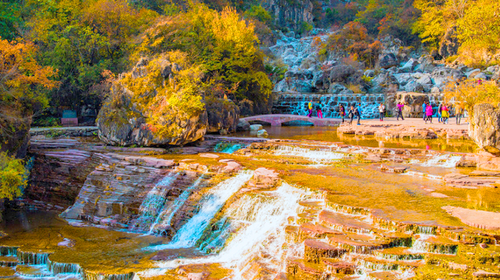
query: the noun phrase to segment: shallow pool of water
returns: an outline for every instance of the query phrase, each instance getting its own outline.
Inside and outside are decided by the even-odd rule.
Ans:
[[[332,142],[342,142],[349,145],[365,146],[370,147],[403,148],[428,149],[440,151],[457,152],[463,152],[470,153],[475,152],[478,147],[473,141],[469,140],[445,139],[414,139],[410,140],[402,139],[377,139],[373,136],[337,135],[337,127],[290,126],[284,126],[278,127],[264,126],[269,135],[268,139],[283,139],[306,140],[310,140]],[[248,131],[231,134],[231,136],[240,137],[258,137],[254,134]]]

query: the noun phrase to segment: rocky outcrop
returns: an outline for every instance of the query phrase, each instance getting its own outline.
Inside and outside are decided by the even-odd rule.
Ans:
[[[313,4],[311,0],[301,1],[275,0],[268,0],[263,3],[263,5],[269,12],[274,17],[275,21],[278,26],[287,27],[296,30],[300,28],[303,22],[312,23],[313,19]]]
[[[230,100],[222,99],[207,99],[206,102],[206,108],[208,116],[208,125],[207,132],[218,132],[221,134],[226,134],[231,132],[235,132],[237,128],[239,116],[239,107]]]
[[[472,120],[469,126],[469,133],[471,138],[482,148],[488,152],[496,155],[500,155],[500,110],[492,105],[490,104],[479,104],[474,106],[474,115]]]
[[[110,99],[104,103],[98,115],[99,138],[104,142],[111,145],[130,146],[130,145],[149,146],[176,145],[184,145],[201,139],[207,130],[207,112],[203,110],[196,114],[187,115],[182,108],[163,109],[164,116],[157,116],[163,128],[168,130],[168,133],[158,133],[146,122],[151,113],[150,109],[146,106],[137,104],[138,100],[133,98],[134,94],[126,87],[135,83],[144,83],[143,78],[150,74],[151,64],[160,65],[160,77],[154,77],[160,79],[159,83],[176,83],[174,78],[180,69],[179,65],[172,63],[166,58],[151,62],[146,58],[142,58],[132,70],[131,72],[122,74],[120,79],[114,83]],[[156,88],[144,93],[140,100],[146,98],[153,98],[157,95]]]
[[[81,143],[75,140],[65,139],[58,139],[57,141],[49,140],[32,140],[29,151],[30,155],[34,156],[34,164],[30,176],[29,184],[25,191],[25,197],[32,200],[43,201],[50,204],[65,207],[72,205],[76,198],[87,177],[102,160],[102,154],[97,151],[98,149],[97,145]]]

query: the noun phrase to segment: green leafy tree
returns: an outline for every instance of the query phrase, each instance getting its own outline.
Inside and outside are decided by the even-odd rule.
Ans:
[[[95,95],[89,93],[92,87],[102,82],[106,78],[101,74],[107,70],[117,73],[124,71],[128,65],[128,56],[135,46],[132,39],[142,31],[157,17],[156,13],[150,10],[143,9],[139,10],[133,8],[124,0],[92,0],[88,1],[70,0],[51,1],[47,0],[34,1],[31,8],[36,11],[28,22],[30,38],[40,47],[40,60],[45,65],[49,65],[59,70],[61,85],[58,89],[52,92],[52,105],[76,108],[80,105],[89,104],[99,105],[100,101]]]

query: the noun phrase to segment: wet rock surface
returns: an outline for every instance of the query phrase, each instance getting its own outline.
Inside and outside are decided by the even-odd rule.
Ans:
[[[137,277],[148,279],[146,272],[176,279],[191,277],[230,277],[236,273],[246,279],[318,279],[322,278],[356,279],[360,271],[374,279],[407,279],[420,275],[441,277],[455,272],[469,279],[477,272],[498,273],[497,228],[487,227],[495,224],[493,212],[466,209],[465,193],[473,197],[483,192],[485,202],[496,207],[490,196],[496,196],[495,189],[475,182],[493,181],[492,186],[499,178],[499,173],[456,168],[467,157],[463,154],[420,149],[362,147],[330,142],[271,140],[253,144],[230,155],[205,151],[200,153],[189,148],[190,154],[164,154],[155,150],[109,150],[97,144],[84,145],[63,140],[60,147],[50,141],[40,142],[39,155],[50,156],[51,152],[93,151],[99,158],[99,162],[86,178],[74,204],[63,214],[74,226],[64,225],[65,230],[59,229],[60,225],[48,226],[49,234],[40,234],[40,229],[19,233],[0,240],[0,244],[6,246],[22,240],[33,240],[22,246],[38,250],[42,245],[54,252],[21,250],[14,258],[5,259],[5,264],[19,262],[20,271],[28,271],[34,264],[46,262],[48,267],[59,267],[49,271],[48,277],[63,273],[54,271],[79,271],[76,266],[55,264],[57,255],[68,250],[76,257],[83,248],[82,244],[94,244],[111,235],[110,244],[127,256],[110,253],[107,265],[115,258],[128,260],[105,268],[85,266],[84,256],[74,262],[82,265],[84,277],[126,279]],[[193,225],[190,230],[203,229],[199,236],[184,252],[178,248],[148,251],[143,249],[175,243],[177,234],[187,231],[186,225]],[[154,267],[159,265],[179,267],[166,272]],[[0,248],[0,253],[12,257],[14,249]],[[90,237],[75,236],[74,231],[86,230]],[[459,179],[464,186],[471,185],[474,189],[454,188]],[[461,211],[474,211],[470,223]],[[105,248],[90,248],[104,255]],[[141,235],[125,234],[121,230],[136,232]],[[65,158],[66,152],[57,157],[64,163]],[[226,264],[228,270],[218,267],[219,263]]]

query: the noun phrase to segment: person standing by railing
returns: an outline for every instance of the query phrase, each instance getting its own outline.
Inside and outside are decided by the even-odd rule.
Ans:
[[[321,102],[317,104],[316,105],[317,114],[318,118],[323,118],[322,110],[321,106]]]

